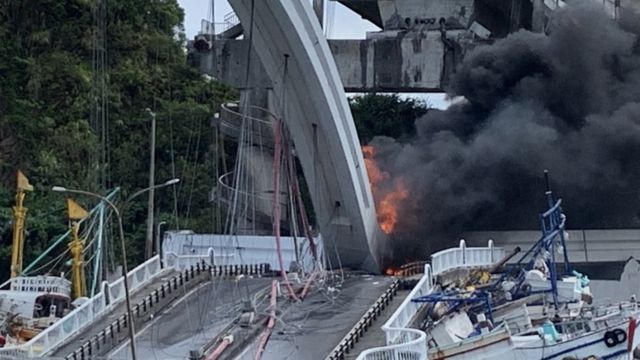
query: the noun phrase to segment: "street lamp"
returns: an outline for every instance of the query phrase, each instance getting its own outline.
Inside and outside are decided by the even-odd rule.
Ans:
[[[145,244],[145,259],[150,258],[152,253],[153,235],[154,205],[155,195],[154,191],[156,187],[154,186],[155,182],[155,161],[156,127],[156,114],[148,108],[146,110],[151,118],[151,127],[150,150],[150,163],[148,186],[149,195],[148,200],[147,226]]]
[[[127,198],[123,203],[123,205],[127,205],[135,198],[144,193],[153,189],[157,189],[169,186],[174,185],[180,182],[180,178],[175,178],[167,181],[163,183],[154,185],[153,186],[142,189],[136,192]]]
[[[82,190],[69,189],[59,186],[54,186],[51,190],[58,192],[63,192],[84,195],[100,199],[100,200],[105,202],[114,212],[118,220],[118,224],[123,257],[123,272],[127,313],[129,334],[132,359],[136,360],[135,335],[129,292],[127,260],[125,240],[122,220],[120,212],[116,206],[108,199],[100,195],[90,192]]]
[[[70,189],[60,186],[54,186],[51,190],[58,192],[63,192],[84,195],[100,199],[100,200],[105,202],[114,212],[117,218],[123,257],[123,266],[125,294],[127,311],[129,335],[131,351],[133,360],[136,360],[135,336],[135,332],[130,301],[130,297],[128,279],[128,271],[126,249],[122,218],[121,213],[114,203],[101,195],[87,191],[74,189]],[[180,182],[180,179],[175,178],[169,180],[164,183],[155,185],[138,191],[125,200],[122,206],[126,205],[136,197],[150,190],[164,187],[176,184]]]
[[[164,267],[163,258],[161,247],[162,238],[161,237],[161,229],[163,225],[166,225],[167,221],[162,221],[157,224],[156,229],[156,254],[160,257],[161,263]]]
[[[180,182],[180,178],[175,178],[167,181],[161,184],[157,184],[151,187],[140,190],[136,192],[130,196],[122,203],[123,212],[130,203],[133,199],[146,192],[152,190],[174,185]],[[145,244],[145,259],[147,259],[146,254],[146,248],[151,245]],[[159,257],[163,256],[158,252]],[[153,224],[153,219],[151,219],[151,223]],[[159,233],[159,228],[158,231]]]

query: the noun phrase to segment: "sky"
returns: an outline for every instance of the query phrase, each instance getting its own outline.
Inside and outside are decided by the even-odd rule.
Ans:
[[[326,13],[334,15],[329,27],[331,30],[328,37],[336,39],[364,39],[367,31],[379,31],[377,27],[368,21],[364,20],[357,14],[337,2],[328,0],[326,6]],[[188,38],[195,36],[201,28],[201,19],[208,19],[211,11],[211,2],[199,0],[178,0],[179,4],[185,9],[185,30]],[[224,17],[233,10],[227,0],[214,0],[215,23],[223,23]]]
[[[329,19],[325,25],[326,33],[327,37],[331,39],[365,39],[367,31],[379,31],[380,29],[368,21],[363,19],[358,15],[336,1],[326,0],[325,18]],[[202,20],[210,18],[211,8],[211,1],[193,0],[177,0],[185,11],[185,21],[184,25],[187,38],[192,38],[200,31]],[[404,94],[403,96],[416,98],[424,100],[428,104],[436,108],[446,108],[449,103],[445,98],[445,94]],[[227,0],[213,0],[213,6],[215,23],[223,24],[226,15],[233,11]]]

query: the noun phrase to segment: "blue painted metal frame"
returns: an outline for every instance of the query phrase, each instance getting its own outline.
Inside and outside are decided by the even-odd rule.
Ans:
[[[545,261],[550,273],[550,277],[552,288],[549,290],[539,291],[535,293],[543,293],[552,292],[555,306],[558,307],[557,283],[558,279],[555,251],[558,236],[563,250],[564,274],[571,274],[572,270],[568,257],[564,235],[566,218],[561,209],[562,199],[554,200],[551,191],[546,191],[549,209],[543,213],[539,215],[542,234],[541,238],[519,258],[516,264],[520,270],[516,278],[518,285],[515,289],[520,289],[525,279],[526,270],[532,270],[536,259],[544,250],[550,254],[550,258]],[[431,303],[446,302],[453,303],[447,313],[454,312],[463,305],[473,303],[483,303],[490,318],[493,323],[493,318],[490,293],[486,291],[475,290],[470,292],[460,292],[448,291],[430,294],[410,300],[419,303]],[[505,273],[492,287],[499,286],[509,273]],[[526,265],[522,266],[524,260],[528,260]],[[432,307],[426,317],[431,315]]]
[[[557,273],[556,260],[556,254],[557,239],[559,238],[563,254],[564,272],[566,276],[573,272],[569,261],[564,234],[565,230],[565,222],[566,218],[561,209],[562,199],[554,201],[551,190],[546,192],[549,209],[540,215],[540,220],[542,235],[540,239],[517,261],[517,264],[521,264],[528,259],[527,263],[522,269],[529,270],[533,268],[536,259],[543,251],[547,251],[551,257],[545,261],[550,273],[551,287],[555,306],[558,307],[557,290],[557,282],[559,277]],[[517,281],[521,284],[524,279],[524,272],[520,273]]]
[[[476,303],[480,303],[485,305],[489,320],[493,321],[493,310],[491,304],[491,300],[490,293],[484,291],[477,290],[470,292],[442,292],[425,295],[411,300],[412,302],[421,303],[429,303],[448,302],[453,304],[447,313],[452,313],[465,304]],[[433,308],[431,308],[426,316],[429,317]]]

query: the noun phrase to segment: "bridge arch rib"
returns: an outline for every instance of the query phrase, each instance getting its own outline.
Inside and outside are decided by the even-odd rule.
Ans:
[[[378,271],[377,258],[385,237],[376,220],[375,204],[372,195],[360,145],[353,120],[334,59],[310,4],[306,1],[294,0],[230,0],[231,5],[248,32],[253,20],[252,44],[268,75],[273,81],[273,104],[282,104],[281,96],[285,98],[284,108],[278,111],[288,126],[309,188],[319,230],[323,236],[327,254],[334,265],[339,262],[344,266]],[[285,55],[288,55],[286,78],[283,78]]]

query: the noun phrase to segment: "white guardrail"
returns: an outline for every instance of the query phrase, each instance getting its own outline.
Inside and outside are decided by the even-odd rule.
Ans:
[[[431,265],[425,265],[424,274],[417,284],[396,311],[381,328],[385,334],[387,345],[365,350],[358,356],[356,360],[427,360],[427,350],[426,335],[423,331],[415,329],[409,327],[414,318],[424,304],[412,302],[415,298],[430,294],[434,288],[434,277],[451,270],[461,268],[476,266],[489,266],[505,256],[505,250],[501,248],[495,248],[492,240],[489,240],[487,248],[475,247],[467,249],[465,241],[461,240],[458,248],[447,249],[431,255]]]
[[[171,252],[166,252],[164,255],[164,262],[166,267],[170,268],[174,268],[179,271],[200,264],[204,263],[211,266],[213,265],[212,261],[212,257],[211,253],[208,255],[179,255],[175,253]],[[221,256],[215,256],[216,259]]]
[[[431,260],[433,275],[437,276],[443,273],[454,269],[461,268],[479,266],[488,266],[505,257],[505,249],[494,247],[494,241],[489,239],[487,247],[466,247],[466,240],[460,240],[459,247],[443,250],[432,255]]]
[[[124,277],[120,278],[111,284],[104,282],[102,287],[103,291],[94,296],[49,327],[27,342],[14,347],[0,349],[0,358],[29,358],[42,356],[53,350],[62,343],[88,326],[95,320],[119,304],[125,298]],[[127,273],[130,291],[134,291],[147,283],[162,271],[159,257],[157,255]],[[108,294],[106,299],[104,293]]]

